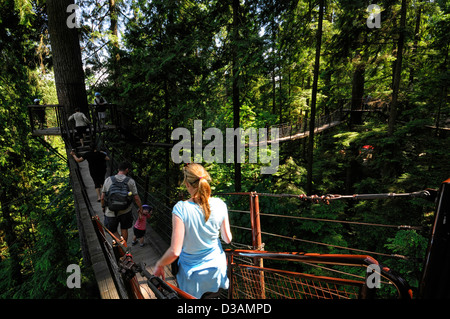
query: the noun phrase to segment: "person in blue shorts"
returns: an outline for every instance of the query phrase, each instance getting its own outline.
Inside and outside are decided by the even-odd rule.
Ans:
[[[206,293],[215,293],[221,289],[228,289],[229,283],[227,275],[227,260],[220,241],[220,236],[226,244],[231,242],[232,236],[230,229],[227,206],[221,199],[211,197],[211,190],[209,182],[211,179],[209,174],[201,164],[187,164],[183,169],[184,175],[184,182],[191,197],[185,201],[179,201],[174,207],[172,213],[172,220],[173,228],[172,232],[171,245],[155,265],[154,276],[161,276],[164,280],[164,266],[169,265],[178,258],[178,271],[176,275],[179,288],[197,298],[201,298]]]

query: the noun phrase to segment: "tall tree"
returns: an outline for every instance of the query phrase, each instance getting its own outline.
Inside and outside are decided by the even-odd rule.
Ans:
[[[118,87],[118,72],[119,72],[118,68],[118,64],[120,60],[119,46],[118,33],[118,14],[119,10],[117,0],[109,0],[110,27],[111,37],[110,45],[112,70],[112,75],[115,88]]]
[[[407,0],[402,0],[401,7],[400,29],[397,47],[396,61],[395,61],[393,77],[393,86],[392,99],[390,107],[389,119],[388,132],[389,136],[393,134],[395,128],[395,124],[397,117],[397,108],[401,76],[403,53],[404,44],[406,32],[406,22],[407,4]]]
[[[30,13],[24,12],[21,16],[15,9],[15,2],[0,2],[0,54],[3,62],[0,66],[0,174],[2,181],[0,188],[0,244],[1,248],[0,263],[7,255],[9,266],[8,275],[10,284],[19,286],[23,280],[21,257],[24,247],[24,237],[19,231],[20,227],[16,209],[15,200],[30,190],[26,188],[30,182],[27,178],[26,170],[30,169],[32,148],[28,139],[29,132],[26,119],[25,105],[32,103],[30,74],[27,67],[33,63],[33,53],[29,43],[38,40],[31,27],[35,25]]]
[[[82,112],[89,116],[86,90],[85,85],[85,77],[82,63],[78,32],[77,28],[73,22],[76,13],[73,0],[48,0],[47,4],[48,24],[53,61],[56,87],[59,104],[63,106],[67,114],[72,114],[76,107],[80,108]]]
[[[324,0],[319,0],[319,6],[318,25],[316,33],[316,45],[314,71],[314,75],[312,91],[311,96],[311,107],[310,122],[308,147],[307,174],[307,193],[311,195],[312,189],[313,162],[314,158],[313,154],[314,148],[314,133],[315,127],[316,107],[318,84],[319,72],[320,60],[321,48],[322,36],[322,32],[324,9]]]
[[[0,67],[0,174],[2,181],[0,188],[0,253],[0,298],[47,298],[62,297],[68,290],[63,279],[67,265],[80,260],[72,260],[69,255],[76,256],[79,251],[78,240],[68,233],[72,228],[74,219],[70,184],[67,179],[59,179],[58,176],[68,176],[66,162],[52,157],[49,147],[43,147],[36,138],[31,136],[26,105],[32,104],[33,98],[45,96],[46,87],[37,85],[39,74],[38,66],[41,62],[47,67],[46,60],[40,60],[36,55],[46,17],[40,5],[35,1],[2,1],[0,5],[0,54],[4,62]],[[64,198],[64,202],[61,206],[53,201],[54,197]],[[64,195],[60,194],[64,188],[68,190]],[[53,290],[58,285],[59,291]]]
[[[240,35],[239,37],[240,21],[240,0],[232,0],[233,22],[232,64],[232,93],[233,115],[233,123],[234,129],[240,128],[240,110],[241,106],[240,101],[240,91],[239,89],[240,73],[239,52],[238,54]],[[241,166],[240,161],[238,158],[238,145],[239,141],[237,136],[235,136],[234,147],[234,157],[235,179],[235,191],[237,192],[241,191]]]

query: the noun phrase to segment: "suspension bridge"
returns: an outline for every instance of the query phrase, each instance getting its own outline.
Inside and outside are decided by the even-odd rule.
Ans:
[[[246,219],[249,226],[231,225],[232,231],[249,233],[249,241],[225,246],[228,260],[230,288],[213,297],[236,299],[274,299],[278,298],[309,299],[371,299],[377,297],[377,289],[370,283],[373,276],[380,278],[382,283],[392,288],[391,297],[405,299],[418,298],[449,297],[446,288],[449,282],[446,271],[450,265],[449,227],[447,220],[450,209],[450,179],[444,181],[439,189],[403,194],[377,194],[312,196],[288,194],[269,194],[252,192],[214,194],[231,203],[242,203],[235,207],[229,205],[229,213],[241,215],[238,219]],[[364,226],[412,230],[418,230],[418,225],[390,225],[288,215],[271,212],[260,205],[260,198],[272,198],[291,199],[326,205],[339,200],[367,200],[385,198],[408,198],[421,197],[436,201],[435,218],[423,267],[423,273],[417,297],[413,295],[412,287],[395,271],[377,260],[386,257],[408,260],[408,256],[394,255],[329,244],[300,238],[294,235],[277,234],[265,231],[267,225],[261,222],[261,217],[325,223],[356,224]],[[130,245],[131,235],[128,242],[114,236],[102,224],[103,215],[86,162],[76,163],[69,155],[72,148],[77,148],[79,154],[87,150],[76,145],[74,130],[67,121],[68,116],[60,105],[45,106],[56,113],[56,126],[48,128],[36,128],[33,111],[43,106],[29,106],[31,127],[33,136],[61,135],[67,146],[66,158],[69,165],[80,238],[84,260],[92,266],[102,299],[170,299],[174,298],[189,299],[193,298],[179,289],[170,267],[165,267],[166,281],[152,276],[154,265],[170,244],[171,208],[151,194],[145,194],[157,211],[158,229],[148,226],[145,239],[146,245],[142,247]],[[294,252],[266,251],[262,238],[283,238],[287,241],[332,247],[347,252],[338,254],[326,254]],[[345,110],[341,109],[319,119],[316,126],[319,133],[345,122]],[[102,130],[121,130],[129,132],[130,122],[111,104],[110,113],[111,123]],[[307,136],[307,125],[291,125],[281,131],[280,141],[293,140]],[[114,175],[120,158],[113,158],[108,169],[108,175]],[[146,192],[143,179],[135,176],[140,195]],[[100,135],[95,122],[87,134],[92,138]],[[316,269],[320,269],[328,275],[317,275]],[[134,218],[138,215],[133,207]],[[162,142],[159,146],[168,147]]]

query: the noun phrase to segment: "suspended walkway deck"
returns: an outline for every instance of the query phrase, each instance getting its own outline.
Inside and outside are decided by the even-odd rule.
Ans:
[[[103,222],[103,213],[101,208],[101,204],[97,201],[97,197],[92,179],[89,173],[88,163],[85,161],[78,163],[72,160],[69,160],[70,171],[72,176],[74,197],[77,214],[78,224],[85,259],[92,265],[98,285],[102,299],[129,299],[128,292],[124,289],[119,288],[124,285],[120,281],[119,270],[115,258],[112,254],[113,250],[113,238],[107,235],[104,239],[99,234],[99,230],[92,218],[98,216],[100,222]],[[138,245],[132,246],[131,242],[133,237],[132,231],[130,228],[128,240],[126,245],[133,257],[134,263],[144,263],[148,272],[153,273],[153,266],[166,250],[168,246],[152,228],[148,224],[145,239],[145,244],[142,248]],[[146,298],[155,299],[155,295],[147,286],[146,279],[137,274],[137,276],[142,295]],[[175,279],[171,272],[170,267],[166,267],[166,280],[176,286]],[[135,221],[137,217],[137,209],[133,207],[133,212]]]

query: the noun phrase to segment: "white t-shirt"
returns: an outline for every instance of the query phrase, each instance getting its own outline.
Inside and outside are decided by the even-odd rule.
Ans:
[[[84,114],[80,112],[76,112],[69,117],[69,121],[73,119],[75,120],[75,126],[77,127],[82,126],[86,126],[89,124],[89,120],[87,118]]]

